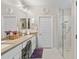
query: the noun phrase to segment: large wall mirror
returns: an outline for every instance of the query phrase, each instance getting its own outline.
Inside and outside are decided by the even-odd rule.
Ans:
[[[20,18],[20,21],[21,29],[27,29],[28,27],[26,18]]]

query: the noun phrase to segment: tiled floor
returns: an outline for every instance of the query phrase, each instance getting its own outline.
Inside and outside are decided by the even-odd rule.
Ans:
[[[73,53],[71,49],[64,49],[63,54],[64,59],[75,59],[73,57]],[[62,55],[62,48],[60,48],[59,51]]]
[[[65,50],[64,53],[64,58],[62,55],[59,50],[58,50],[55,48],[52,49],[48,48],[49,49],[44,48],[43,51],[42,58],[31,58],[34,59],[72,59],[72,55],[71,50]]]
[[[54,49],[44,49],[43,54],[43,58],[41,59],[64,59],[61,55],[57,49],[53,48]]]
[[[64,50],[64,59],[73,59],[72,53],[73,54],[71,51],[72,50]]]
[[[54,49],[43,49],[43,51],[42,58],[31,58],[34,59],[64,59],[61,55],[59,51],[57,49],[53,48]]]

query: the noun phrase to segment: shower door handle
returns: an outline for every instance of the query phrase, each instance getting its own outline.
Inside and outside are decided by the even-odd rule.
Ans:
[[[76,40],[77,38],[77,33],[75,36]]]

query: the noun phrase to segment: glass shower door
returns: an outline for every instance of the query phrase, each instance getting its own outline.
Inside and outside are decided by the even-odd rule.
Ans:
[[[65,50],[70,50],[71,48],[71,28],[70,21],[67,16],[64,16],[64,21],[62,23],[62,53],[63,57],[64,55]]]
[[[72,43],[71,38],[71,16],[67,15],[65,15],[65,11],[63,11],[62,14],[63,15],[62,18],[62,56],[66,59],[71,59],[71,41]]]

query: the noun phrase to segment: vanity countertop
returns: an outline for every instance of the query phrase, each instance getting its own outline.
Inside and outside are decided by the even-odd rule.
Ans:
[[[3,40],[1,43],[1,55],[2,55],[15,47],[19,45],[27,40],[28,40],[37,34],[35,33],[33,34],[31,34],[23,36],[17,39],[11,40]]]

